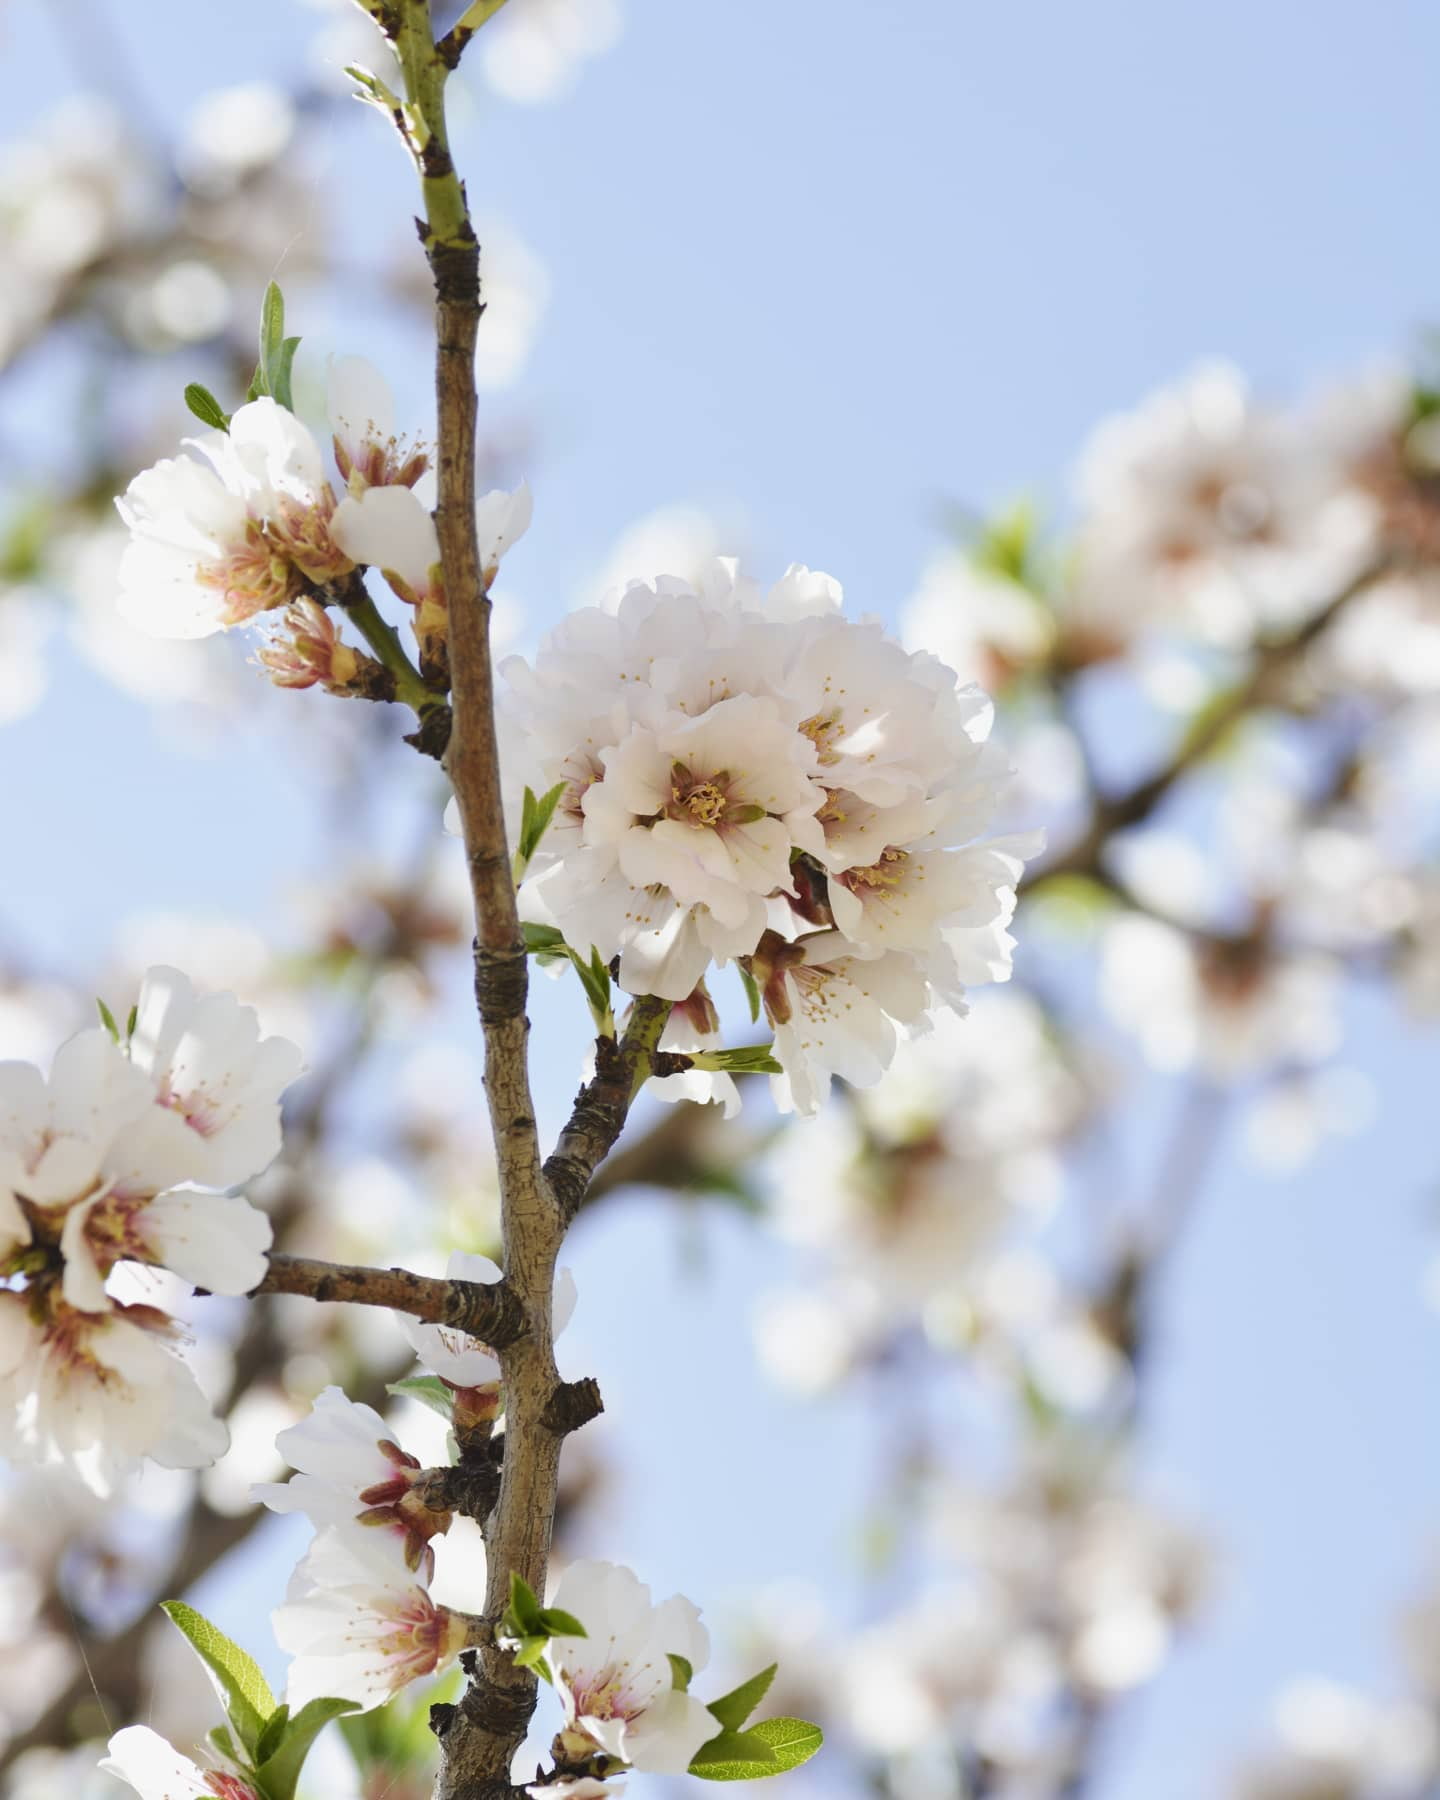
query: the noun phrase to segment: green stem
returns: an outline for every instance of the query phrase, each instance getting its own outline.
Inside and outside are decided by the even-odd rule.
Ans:
[[[635,1000],[630,1019],[620,1042],[621,1054],[631,1071],[630,1097],[632,1101],[653,1071],[653,1059],[671,1012],[673,1004],[656,996],[641,996]]]
[[[430,708],[443,704],[442,698],[427,688],[418,671],[407,655],[396,631],[387,622],[357,575],[338,601],[345,614],[354,624],[379,661],[395,677],[397,701],[409,705],[420,715]]]

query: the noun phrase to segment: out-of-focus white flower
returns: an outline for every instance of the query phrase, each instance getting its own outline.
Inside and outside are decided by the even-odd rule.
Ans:
[[[216,1769],[202,1770],[157,1733],[145,1726],[130,1726],[116,1733],[109,1741],[109,1753],[99,1767],[122,1779],[145,1800],[261,1800],[253,1785],[234,1773]]]
[[[636,520],[621,533],[598,570],[581,584],[576,603],[615,610],[628,585],[637,581],[653,583],[666,574],[674,574],[694,588],[701,588],[717,559],[727,550],[717,520],[694,505],[677,504],[656,509]]]
[[[262,1037],[256,1013],[227,992],[197,996],[188,978],[175,969],[161,967],[150,970],[141,987],[129,1049],[131,1063],[154,1081],[160,1106],[181,1119],[191,1134],[187,1179],[222,1188],[256,1175],[272,1161],[281,1145],[280,1096],[301,1071],[302,1059],[296,1046],[281,1037]]]
[[[267,82],[255,81],[224,88],[202,96],[190,109],[175,156],[182,176],[191,188],[203,194],[224,194],[255,173],[275,163],[291,144],[298,120],[294,103],[283,90]]]
[[[9,1460],[68,1465],[96,1494],[108,1495],[135,1460],[144,1456],[168,1468],[199,1468],[213,1462],[228,1446],[228,1434],[188,1369],[169,1346],[176,1334],[173,1321],[154,1308],[114,1306],[104,1313],[83,1313],[52,1299],[43,1320],[32,1319],[25,1294],[0,1291],[0,1450]]]
[[[476,228],[482,247],[482,273],[485,301],[485,328],[480,334],[475,363],[476,384],[483,389],[497,390],[514,384],[524,373],[550,301],[551,281],[545,265],[537,253],[507,224],[492,218],[481,218]]]
[[[1002,688],[1015,671],[1031,665],[1046,653],[1054,633],[1053,619],[1034,595],[1008,577],[976,566],[972,558],[953,548],[937,553],[923,569],[918,588],[901,614],[903,640],[913,649],[929,651],[955,670],[961,682],[975,682],[987,690]]]
[[[291,1658],[286,1697],[293,1711],[324,1695],[344,1697],[367,1709],[384,1703],[408,1683],[433,1673],[458,1653],[465,1640],[465,1619],[436,1604],[408,1569],[398,1546],[380,1532],[328,1529],[317,1536],[295,1573],[287,1601],[273,1613],[275,1637]]]
[[[527,531],[533,516],[533,500],[528,484],[523,481],[514,491],[493,490],[480,497],[476,505],[477,538],[482,571],[487,584],[493,580],[504,555]]]
[[[1317,1676],[1292,1682],[1279,1696],[1274,1707],[1277,1747],[1245,1769],[1237,1786],[1237,1800],[1369,1800],[1369,1795],[1417,1793],[1433,1778],[1440,1763],[1440,1739],[1433,1719],[1424,1707],[1414,1702],[1381,1703],[1343,1685]]]
[[[489,85],[508,100],[524,103],[550,102],[562,98],[572,90],[585,63],[611,48],[621,34],[622,16],[618,0],[515,0],[487,28],[479,43],[480,66]]]
[[[675,1688],[670,1655],[684,1657],[695,1671],[703,1669],[709,1658],[709,1638],[692,1603],[678,1595],[655,1607],[648,1588],[628,1569],[611,1563],[580,1561],[567,1567],[550,1604],[573,1615],[586,1628],[586,1637],[559,1636],[551,1639],[548,1656],[568,1724],[562,1741],[577,1761],[599,1752],[646,1772],[683,1775],[699,1746],[715,1735],[715,1720],[702,1701]]]
[[[38,595],[26,588],[0,588],[0,726],[27,716],[44,698],[48,680],[43,648],[51,626]]]
[[[1258,407],[1236,369],[1212,362],[1146,400],[1136,411],[1107,420],[1093,433],[1081,456],[1076,478],[1082,510],[1076,578],[1064,601],[1064,628],[1096,649],[1121,648],[1146,627],[1166,625],[1221,643],[1244,643],[1258,628],[1291,626],[1315,611],[1357,571],[1373,543],[1376,510],[1350,482],[1342,462],[1299,423]]]
[[[1136,1033],[1146,1058],[1159,1068],[1173,1070],[1192,1068],[1218,1081],[1236,1081],[1287,1063],[1312,1064],[1330,1054],[1338,1041],[1336,965],[1327,957],[1255,944],[1228,944],[1193,938],[1162,922],[1127,913],[1107,925],[1101,960],[1101,997],[1116,1021]]]

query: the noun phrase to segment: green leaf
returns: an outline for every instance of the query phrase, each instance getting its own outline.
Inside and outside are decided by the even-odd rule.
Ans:
[[[273,368],[278,361],[285,335],[284,328],[285,313],[283,295],[277,283],[272,280],[268,283],[262,302],[259,336],[259,359],[268,383]]]
[[[162,1610],[189,1642],[206,1666],[237,1735],[246,1751],[253,1754],[264,1725],[276,1711],[276,1702],[258,1666],[249,1655],[196,1610],[180,1601],[162,1601]]]
[[[772,1684],[778,1669],[778,1663],[772,1663],[769,1667],[749,1679],[724,1696],[708,1703],[708,1709],[721,1725],[728,1730],[738,1732],[766,1694]]]
[[[540,924],[525,923],[522,928],[526,950],[533,954],[563,956],[568,954],[568,949],[561,931],[556,927]]]
[[[268,387],[266,383],[264,368],[262,364],[258,363],[247,390],[246,399],[247,403],[252,402],[268,394]]]
[[[686,1692],[694,1675],[693,1666],[688,1659],[676,1653],[667,1653],[672,1673],[672,1686],[676,1691]]]
[[[103,1026],[109,1034],[114,1042],[119,1043],[119,1029],[112,1012],[104,1000],[97,997],[96,1003],[100,1019]]]
[[[501,1629],[507,1635],[511,1635],[506,1628],[511,1619],[520,1628],[512,1634],[518,1638],[535,1635],[545,1635],[542,1623],[542,1610],[534,1592],[522,1577],[512,1570],[510,1578],[510,1601]]]
[[[295,353],[301,340],[298,336],[284,338],[275,359],[268,372],[270,390],[277,403],[293,413],[292,370]]]
[[[348,1699],[324,1697],[311,1700],[291,1720],[285,1707],[275,1717],[285,1714],[287,1719],[279,1745],[257,1764],[256,1773],[267,1800],[292,1800],[304,1763],[317,1736],[332,1721],[344,1715],[360,1711],[358,1704]],[[265,1731],[268,1738],[271,1727]]]
[[[728,1781],[766,1778],[783,1773],[808,1761],[824,1743],[821,1728],[802,1720],[783,1717],[763,1721],[742,1732],[724,1731],[701,1747],[689,1767],[689,1772],[704,1779]]]
[[[611,986],[609,969],[593,945],[588,963],[572,948],[568,952],[581,981],[597,1032],[605,1036],[614,1036],[615,1024],[611,1001]]]
[[[207,1733],[208,1740],[219,1753],[233,1763],[239,1763],[243,1760],[239,1755],[230,1732],[225,1726],[216,1726]]]
[[[255,1747],[254,1760],[257,1767],[276,1752],[284,1739],[290,1715],[288,1705],[281,1704],[266,1722]]]
[[[433,1376],[418,1376],[403,1379],[387,1385],[387,1392],[392,1396],[413,1399],[428,1407],[447,1421],[453,1419],[453,1394],[443,1381]]]
[[[512,1652],[515,1663],[519,1666],[533,1669],[548,1684],[553,1685],[553,1678],[545,1655],[549,1642],[548,1636],[524,1636],[516,1641]]]
[[[738,1780],[762,1778],[780,1772],[776,1759],[766,1743],[754,1733],[725,1730],[702,1745],[689,1765],[689,1773],[711,1780]]]
[[[186,385],[183,397],[188,410],[203,423],[215,429],[228,432],[231,417],[226,414],[213,394],[201,384],[192,382]]]
[[[748,1003],[752,1023],[758,1022],[760,1015],[761,999],[759,986],[750,970],[743,965],[737,963],[737,968]]]
[[[513,864],[512,873],[517,884],[521,880],[551,821],[559,800],[568,784],[561,781],[538,799],[528,785],[524,790],[522,818],[517,849]]]
[[[782,1067],[773,1054],[773,1043],[743,1046],[715,1051],[702,1051],[690,1053],[690,1059],[694,1067],[702,1070],[738,1073],[760,1073],[777,1074],[782,1072]]]
[[[588,1635],[582,1623],[572,1614],[562,1609],[554,1608],[541,1609],[539,1616],[542,1630],[550,1637],[561,1636],[584,1638]]]
[[[133,1005],[127,1017],[126,1032],[127,1041],[133,1037],[138,1019],[138,1003]]]

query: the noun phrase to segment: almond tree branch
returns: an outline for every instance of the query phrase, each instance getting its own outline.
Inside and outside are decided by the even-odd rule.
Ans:
[[[487,1616],[498,1620],[506,1606],[512,1572],[543,1593],[555,1510],[560,1447],[569,1422],[555,1411],[560,1382],[554,1359],[551,1307],[556,1257],[565,1223],[543,1171],[527,1066],[527,955],[518,919],[500,789],[489,643],[490,608],[475,515],[476,394],[474,356],[480,316],[479,249],[449,147],[445,108],[446,58],[435,43],[428,0],[400,0],[386,10],[404,77],[406,103],[399,122],[416,160],[426,212],[419,228],[435,286],[437,335],[438,532],[448,609],[453,721],[444,760],[456,793],[476,916],[475,991],[485,1039],[485,1080],[501,1198],[505,1280],[525,1316],[528,1330],[500,1353],[506,1400],[506,1429],[499,1497],[484,1527],[488,1549]],[[481,1645],[468,1665],[472,1678],[459,1704],[432,1716],[442,1750],[435,1800],[472,1800],[510,1792],[509,1771],[535,1706],[536,1678],[492,1643]]]
[[[252,1297],[269,1294],[301,1295],[317,1301],[369,1305],[407,1313],[421,1320],[451,1326],[497,1349],[513,1344],[525,1329],[525,1314],[519,1302],[505,1282],[490,1284],[426,1277],[399,1268],[381,1269],[274,1252],[266,1278],[251,1292]]]
[[[1176,784],[1216,748],[1223,738],[1250,710],[1272,699],[1277,681],[1291,670],[1350,603],[1397,566],[1395,554],[1388,552],[1364,567],[1293,633],[1258,644],[1251,673],[1198,720],[1171,758],[1155,773],[1122,794],[1097,801],[1085,832],[1067,850],[1031,871],[1021,881],[1022,894],[1061,877],[1103,875],[1102,857],[1113,836],[1147,821]]]

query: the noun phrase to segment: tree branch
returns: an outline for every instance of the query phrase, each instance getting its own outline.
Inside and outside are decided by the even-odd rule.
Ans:
[[[317,1301],[369,1305],[407,1313],[421,1320],[453,1327],[497,1350],[513,1343],[525,1332],[525,1311],[504,1281],[492,1284],[424,1277],[399,1268],[381,1269],[351,1264],[342,1264],[277,1252],[271,1254],[269,1273],[250,1295],[283,1294],[304,1296]]]
[[[1396,567],[1396,556],[1388,552],[1361,570],[1321,608],[1289,635],[1258,644],[1250,674],[1199,718],[1171,758],[1155,773],[1126,792],[1097,802],[1086,830],[1065,852],[1029,872],[1020,884],[1022,894],[1062,877],[1101,873],[1103,854],[1112,836],[1146,822],[1180,780],[1206,758],[1249,710],[1271,699],[1278,679],[1291,670],[1351,602]]]

